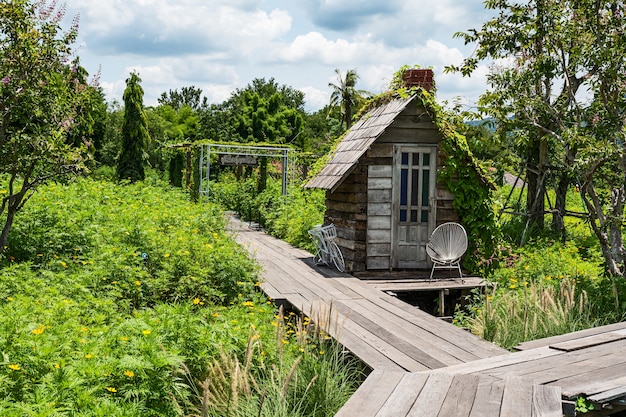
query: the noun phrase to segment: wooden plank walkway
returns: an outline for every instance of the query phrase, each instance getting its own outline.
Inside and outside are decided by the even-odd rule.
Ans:
[[[288,303],[313,319],[326,320],[330,325],[328,333],[372,369],[371,374],[336,416],[343,417],[465,416],[472,417],[562,417],[568,400],[584,397],[598,408],[609,407],[617,410],[626,408],[626,322],[521,344],[517,348],[520,352],[510,353],[399,300],[350,275],[338,272],[333,268],[315,266],[311,254],[261,232],[249,229],[245,223],[232,220],[229,226],[236,240],[246,248],[263,268],[262,289],[278,303]]]
[[[368,285],[357,278],[328,267],[314,265],[313,258],[309,252],[295,248],[285,242],[258,231],[249,229],[245,223],[232,221],[230,227],[236,240],[246,248],[263,268],[262,289],[277,302],[287,302],[313,319],[323,317],[332,325],[328,330],[330,335],[372,369],[399,371],[421,371],[439,368],[507,353],[506,351],[463,330],[447,323]]]

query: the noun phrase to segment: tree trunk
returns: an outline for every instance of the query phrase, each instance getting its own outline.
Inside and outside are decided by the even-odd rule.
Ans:
[[[0,234],[0,254],[2,254],[8,245],[8,237],[16,214],[19,209],[21,201],[23,197],[23,191],[15,195],[10,197],[7,206],[7,213],[4,225]]]
[[[582,190],[583,200],[589,212],[591,227],[598,239],[605,262],[607,272],[613,276],[624,277],[624,260],[625,250],[622,235],[622,230],[621,226],[624,219],[624,208],[626,200],[626,191],[623,183],[618,187],[611,187],[611,195],[609,212],[605,215],[599,198],[591,181],[591,177],[594,173],[588,173],[587,178]]]
[[[545,174],[547,154],[547,147],[544,139],[537,138],[532,140],[529,145],[528,154],[527,178],[528,188],[526,206],[526,210],[530,220],[529,225],[533,228],[543,229],[544,225],[544,220],[545,202],[544,198],[545,192]]]

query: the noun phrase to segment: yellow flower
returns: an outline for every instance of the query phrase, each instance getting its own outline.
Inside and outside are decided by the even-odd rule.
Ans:
[[[200,304],[201,300],[198,298],[194,298],[193,300],[193,304],[196,305]]]
[[[254,303],[250,301],[246,301],[242,303],[244,305],[242,306],[253,307],[254,305]]]
[[[128,377],[131,378],[135,376],[134,372],[129,370],[125,370],[123,374]]]
[[[116,388],[112,387],[107,387],[106,390],[113,393],[117,392]]]
[[[42,325],[32,330],[32,333],[36,335],[39,335],[43,333],[45,328],[46,327]]]
[[[123,341],[128,341],[129,339],[128,337],[122,336],[120,339]]]
[[[89,359],[93,357],[93,355],[89,353],[84,356],[86,357],[84,358]]]
[[[9,297],[11,296],[7,297],[7,301],[10,301],[8,302],[13,301],[13,297]]]
[[[16,371],[20,370],[20,366],[17,364],[11,364],[7,366],[10,367],[8,368],[14,371]]]
[[[60,365],[57,363],[55,363],[54,366],[55,369],[60,369]]]
[[[141,286],[141,281],[137,280],[135,283],[136,286]]]
[[[214,313],[213,312],[212,317],[219,317],[219,313]]]
[[[87,332],[88,330],[88,328],[84,326],[82,326],[81,329],[82,332]]]
[[[166,258],[170,257],[170,253],[165,253],[163,256]]]
[[[65,268],[67,268],[67,266],[66,262],[62,261],[61,260],[61,265]]]
[[[151,331],[148,329],[146,329],[142,331],[143,336],[144,335],[148,335],[151,334]]]

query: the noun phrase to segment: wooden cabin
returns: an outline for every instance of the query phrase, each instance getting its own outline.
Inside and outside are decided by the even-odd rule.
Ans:
[[[356,272],[375,270],[429,269],[432,265],[425,248],[429,238],[436,225],[449,221],[459,221],[459,216],[452,204],[454,197],[443,182],[438,180],[438,171],[446,162],[446,156],[442,150],[442,134],[433,122],[431,109],[425,108],[420,93],[404,98],[396,96],[372,109],[357,121],[341,140],[328,164],[304,187],[327,190],[325,224],[334,223],[337,229],[337,242],[345,258],[347,271]],[[433,86],[432,70],[410,70],[404,77],[409,86],[419,86],[429,91]]]

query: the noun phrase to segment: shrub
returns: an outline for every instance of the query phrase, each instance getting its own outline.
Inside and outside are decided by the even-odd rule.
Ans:
[[[244,251],[224,231],[224,219],[220,207],[210,204],[191,204],[182,192],[168,188],[157,180],[129,185],[116,185],[100,180],[80,179],[71,184],[43,186],[16,220],[14,233],[0,263],[0,414],[4,416],[41,415],[70,416],[169,416],[193,414],[203,403],[195,382],[206,380],[209,363],[223,364],[221,352],[228,352],[228,360],[243,363],[251,342],[261,347],[248,361],[246,370],[258,383],[261,392],[273,381],[266,369],[279,369],[274,378],[288,379],[289,368],[278,367],[279,362],[304,365],[342,375],[329,366],[337,359],[330,355],[322,356],[299,350],[296,333],[283,331],[277,340],[279,324],[274,307],[257,289],[257,268]],[[306,401],[325,401],[335,411],[342,405],[330,395]],[[354,384],[341,385],[339,377],[334,383],[338,392],[352,392]],[[300,408],[291,404],[292,416],[307,415],[295,413]],[[315,377],[324,381],[334,375]],[[224,415],[211,408],[213,415]]]
[[[276,179],[269,179],[265,190],[261,194],[257,193],[255,181],[251,178],[239,181],[231,174],[223,174],[218,182],[211,184],[211,200],[220,204],[225,208],[239,213],[244,219],[257,222],[269,233],[276,237],[284,240],[294,246],[309,250],[315,250],[308,233],[312,227],[323,222],[325,207],[324,201],[325,195],[323,190],[306,190],[299,187],[291,187],[287,196],[282,196],[282,182]]]

